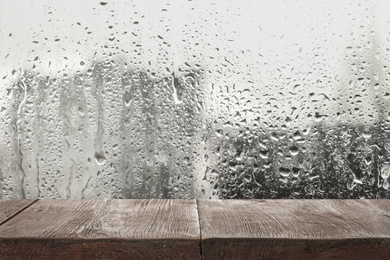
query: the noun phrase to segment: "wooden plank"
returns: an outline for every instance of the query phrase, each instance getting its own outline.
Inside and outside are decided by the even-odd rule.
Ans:
[[[40,200],[23,212],[0,227],[0,259],[154,259],[200,259],[200,234],[197,210],[195,200]]]
[[[5,222],[7,221],[19,212],[23,210],[23,209],[27,207],[35,201],[36,200],[26,200],[17,199],[13,200],[0,200],[0,225]]]
[[[202,243],[202,253],[203,259],[390,259],[390,201],[386,200],[198,200]]]

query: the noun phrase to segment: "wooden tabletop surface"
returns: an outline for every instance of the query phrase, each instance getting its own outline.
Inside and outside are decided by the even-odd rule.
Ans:
[[[158,200],[0,200],[0,259],[390,259],[390,200]]]
[[[390,201],[386,200],[201,200],[198,205],[202,238],[202,251],[205,259],[390,259]]]
[[[0,200],[0,226],[13,217],[35,202],[35,200]]]

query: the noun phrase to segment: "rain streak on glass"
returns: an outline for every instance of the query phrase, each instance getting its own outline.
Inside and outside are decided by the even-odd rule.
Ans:
[[[390,198],[390,31],[389,4],[385,1],[308,1],[273,1],[266,4],[253,1],[149,1],[50,1],[3,1],[0,11],[0,147],[0,198]]]

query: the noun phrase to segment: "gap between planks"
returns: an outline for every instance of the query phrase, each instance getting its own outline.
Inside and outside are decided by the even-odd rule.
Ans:
[[[20,209],[11,215],[7,217],[2,221],[0,221],[0,226],[1,226],[9,221],[13,218],[15,217],[28,208],[38,201],[40,199],[36,199],[34,200],[30,203]]]
[[[203,260],[204,256],[203,258],[202,242],[202,232],[200,220],[199,207],[199,200],[197,199],[195,199],[196,205],[196,210],[198,218],[199,234],[199,240],[200,248],[199,246],[200,252],[201,260]]]

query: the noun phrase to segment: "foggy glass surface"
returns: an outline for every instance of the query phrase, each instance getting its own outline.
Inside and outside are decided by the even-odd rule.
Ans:
[[[388,178],[390,174],[390,8],[386,1],[308,1],[159,1],[48,1],[0,1],[0,198],[390,198]]]

